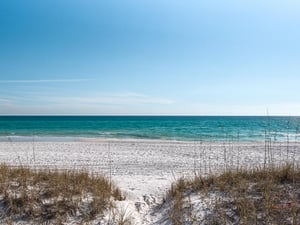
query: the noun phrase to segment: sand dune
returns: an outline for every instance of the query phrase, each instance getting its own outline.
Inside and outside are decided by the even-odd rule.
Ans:
[[[124,191],[127,197],[127,203],[134,212],[136,224],[157,224],[159,215],[153,217],[149,216],[149,210],[151,210],[151,206],[157,204],[162,198],[172,182],[183,176],[192,176],[196,173],[207,174],[227,169],[234,168],[238,165],[249,168],[252,167],[262,166],[266,163],[282,164],[289,160],[300,161],[300,143],[292,143],[280,142],[267,145],[263,142],[247,142],[235,143],[207,142],[203,143],[197,142],[159,141],[136,140],[86,140],[79,142],[0,142],[0,162],[4,162],[10,165],[26,165],[37,168],[42,168],[46,167],[55,168],[63,168],[79,169],[84,168],[95,173],[102,173],[111,177],[114,182]]]

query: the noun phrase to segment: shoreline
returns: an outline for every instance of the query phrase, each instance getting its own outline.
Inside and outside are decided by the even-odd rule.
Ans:
[[[184,139],[180,140],[176,139],[167,139],[145,138],[132,138],[126,137],[122,138],[104,137],[89,137],[79,136],[81,137],[73,136],[0,136],[0,142],[14,142],[18,143],[27,142],[39,142],[43,143],[52,142],[106,142],[150,142],[148,143],[154,142],[177,143],[224,143],[222,144],[231,143],[264,143],[267,139],[239,139],[235,138],[219,139],[215,139],[211,138],[211,139],[190,140]],[[297,138],[292,138],[296,136],[291,134],[289,137],[289,140],[271,140],[272,143],[287,143],[285,142],[294,143],[300,143],[300,140],[297,134]]]

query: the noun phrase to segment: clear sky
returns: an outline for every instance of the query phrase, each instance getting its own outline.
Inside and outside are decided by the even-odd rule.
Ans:
[[[43,0],[0,0],[0,114],[181,114],[204,115],[280,115],[300,115],[300,0],[212,0],[208,1],[194,0],[179,1],[175,0]]]

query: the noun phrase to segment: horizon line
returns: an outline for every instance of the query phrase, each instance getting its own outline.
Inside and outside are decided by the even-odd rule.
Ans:
[[[228,115],[214,114],[210,115],[192,114],[0,114],[0,117],[5,116],[138,116],[154,116],[152,117],[161,116],[182,116],[201,117],[248,117],[295,117],[300,117],[300,115],[291,115],[275,114],[269,115],[271,114],[265,115],[258,114],[250,115],[242,115],[244,114],[237,115],[239,114],[233,115]]]

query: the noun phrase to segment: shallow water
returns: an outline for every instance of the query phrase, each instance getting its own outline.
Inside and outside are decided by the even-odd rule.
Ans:
[[[81,138],[110,138],[151,139],[175,140],[190,141],[261,141],[269,138],[275,141],[298,140],[300,131],[299,132],[300,117],[274,117],[270,116],[266,117],[244,116],[0,116],[0,141],[6,141],[9,139],[13,141],[32,141],[36,140],[43,141],[75,141]]]

